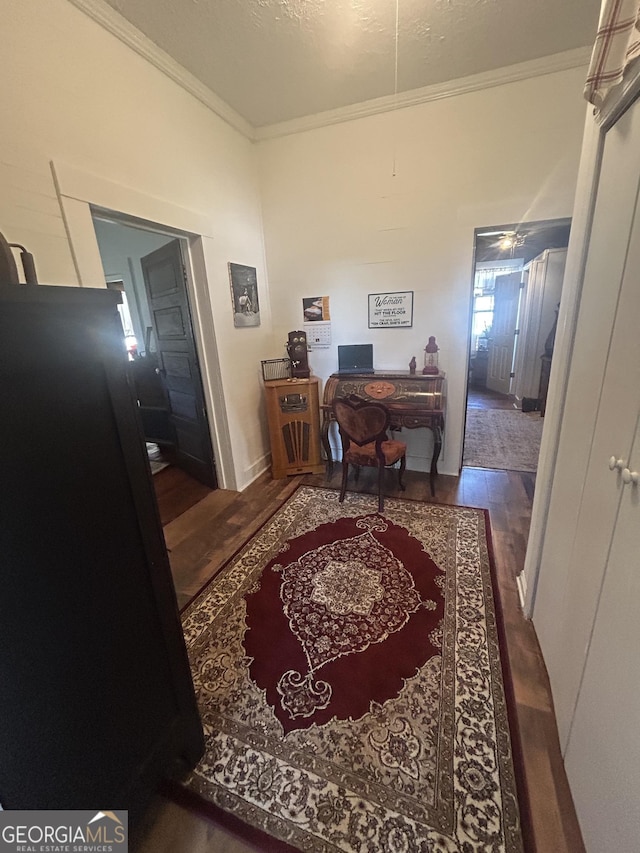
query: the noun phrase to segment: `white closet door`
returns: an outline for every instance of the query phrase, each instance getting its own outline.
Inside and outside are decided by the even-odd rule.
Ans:
[[[565,763],[587,852],[637,853],[640,848],[640,487],[630,482],[619,486],[622,495],[584,675],[565,759]],[[635,440],[627,470],[640,474],[640,429],[637,425]],[[640,288],[636,294],[640,302]]]
[[[582,624],[572,626],[577,635],[566,637],[566,641],[575,652],[575,671],[570,675],[576,686],[574,702],[588,649],[588,645],[619,504],[623,491],[621,469],[627,466],[640,406],[640,288],[637,283],[640,272],[640,215],[636,209],[620,292],[611,294],[611,298],[618,301],[611,339],[601,341],[607,363],[599,404],[581,507],[569,569],[575,583],[576,604],[581,607],[588,606],[590,611],[582,611],[587,618]],[[620,461],[619,467],[611,471],[609,465],[612,457]],[[590,602],[584,599],[585,592],[591,597]],[[632,653],[640,654],[640,645]]]
[[[640,486],[630,482],[630,471],[640,472],[640,274],[640,211],[636,205],[611,339],[574,553],[575,571],[595,560],[600,567],[601,588],[591,634],[587,639],[586,658],[565,754],[565,765],[588,852],[636,853],[640,847],[640,531]]]
[[[638,273],[640,266],[640,232],[637,208],[640,177],[640,100],[607,134],[586,270],[560,449],[575,465],[573,503],[551,506],[551,513],[573,530],[572,543],[559,560],[555,553],[544,552],[545,568],[540,574],[534,620],[551,681],[561,746],[565,749],[581,683],[621,493],[620,475],[609,471],[608,462],[611,455],[627,460],[635,428],[640,390],[640,327]]]

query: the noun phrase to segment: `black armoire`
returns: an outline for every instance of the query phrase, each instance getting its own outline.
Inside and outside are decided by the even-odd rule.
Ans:
[[[136,405],[127,377],[127,358],[117,306],[119,294],[110,291],[68,287],[0,285],[0,805],[5,809],[128,809],[131,821],[139,817],[159,781],[181,766],[193,766],[203,752],[203,740],[169,566]]]

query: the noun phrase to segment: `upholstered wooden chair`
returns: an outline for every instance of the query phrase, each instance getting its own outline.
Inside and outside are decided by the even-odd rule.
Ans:
[[[402,479],[406,464],[406,444],[400,441],[389,439],[387,433],[390,423],[390,415],[388,409],[380,403],[353,396],[334,399],[332,406],[334,415],[339,427],[342,446],[342,481],[339,502],[344,501],[347,485],[349,464],[355,466],[357,480],[361,466],[372,466],[378,468],[378,511],[383,512],[384,501],[382,490],[382,483],[385,467],[393,465],[400,461],[399,478],[399,488],[404,490]]]

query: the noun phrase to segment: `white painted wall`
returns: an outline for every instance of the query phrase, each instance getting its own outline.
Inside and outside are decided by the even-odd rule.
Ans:
[[[376,368],[406,369],[413,354],[420,364],[429,335],[435,335],[440,346],[440,366],[448,375],[448,416],[441,472],[456,474],[460,463],[465,393],[474,228],[486,225],[571,216],[584,118],[583,85],[585,69],[574,69],[258,143],[266,247],[275,333],[284,341],[288,330],[302,326],[302,296],[330,295],[333,347],[309,354],[313,372],[325,379],[337,367],[336,344],[373,342]],[[414,321],[412,329],[368,330],[367,314],[368,293],[414,290]],[[421,471],[429,467],[423,430],[405,434],[409,444],[408,467]]]
[[[76,173],[110,182],[110,206],[170,227],[167,211],[179,209],[208,224],[196,265],[208,283],[198,298],[210,386],[208,400],[217,396],[227,424],[229,459],[223,460],[222,485],[243,488],[268,464],[268,444],[260,377],[260,359],[283,356],[286,332],[302,324],[302,296],[330,295],[333,321],[333,347],[310,355],[314,373],[325,379],[335,368],[337,343],[373,341],[378,368],[405,368],[413,354],[419,361],[429,334],[438,337],[442,365],[448,376],[448,420],[441,471],[456,474],[460,458],[470,304],[473,231],[475,226],[567,216],[571,212],[583,115],[581,92],[584,70],[565,71],[268,141],[253,145],[171,80],[65,0],[0,0],[4,24],[0,108],[5,119],[0,140],[0,229],[11,242],[23,242],[34,253],[41,282],[103,285],[97,250],[89,238],[88,198],[74,193]],[[233,328],[227,268],[228,260],[257,266],[262,324],[259,328]],[[398,330],[368,330],[367,293],[414,290],[414,328]],[[430,453],[422,430],[409,436],[410,468],[426,468]],[[64,177],[64,223],[50,170],[50,160]],[[269,287],[263,245],[263,221],[268,247]]]
[[[3,34],[0,56],[0,113],[3,117],[0,138],[0,230],[10,242],[24,243],[34,255],[40,282],[55,284],[78,284],[78,277],[50,169],[50,161],[70,165],[123,187],[123,200],[134,189],[146,203],[145,216],[162,224],[167,202],[196,213],[210,225],[207,239],[203,241],[204,263],[224,393],[233,458],[223,479],[224,486],[243,488],[268,463],[259,360],[272,356],[270,310],[263,247],[261,213],[254,154],[251,143],[189,94],[65,0],[0,0]],[[262,324],[259,328],[234,329],[227,266],[228,260],[257,267]],[[80,247],[79,267],[91,260],[86,240]],[[85,284],[105,286],[98,269]]]

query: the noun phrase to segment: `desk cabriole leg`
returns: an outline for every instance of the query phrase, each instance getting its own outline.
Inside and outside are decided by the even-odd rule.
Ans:
[[[330,479],[333,472],[333,462],[332,453],[328,436],[331,419],[324,412],[321,430],[321,443],[326,455],[326,478]]]
[[[437,463],[441,452],[442,444],[442,430],[440,426],[430,427],[434,438],[434,443],[430,474],[430,482],[431,496],[435,498],[435,480],[438,474],[437,467]]]

